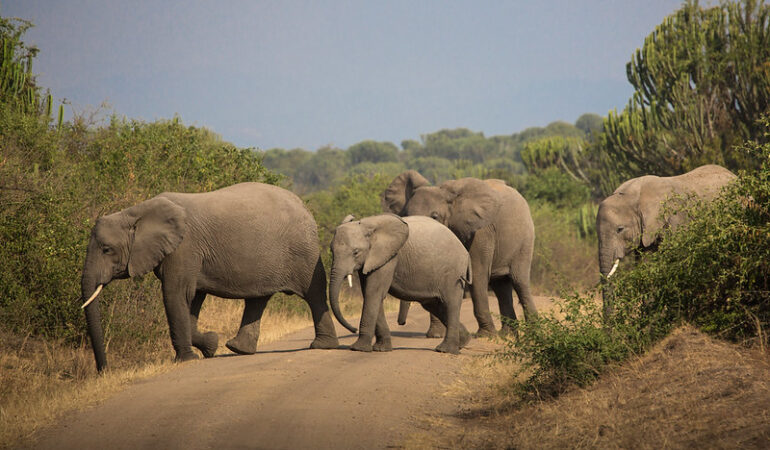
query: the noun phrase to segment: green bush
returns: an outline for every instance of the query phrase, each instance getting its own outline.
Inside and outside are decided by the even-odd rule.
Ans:
[[[596,378],[608,364],[623,360],[633,349],[626,345],[625,336],[619,334],[619,330],[603,328],[601,306],[591,297],[574,294],[558,305],[559,311],[543,313],[537,320],[510,323],[519,330],[518,336],[513,338],[504,338],[505,348],[499,355],[505,359],[514,359],[522,364],[514,376],[528,374],[527,380],[516,385],[517,390],[524,398],[555,396],[571,385],[586,386]]]

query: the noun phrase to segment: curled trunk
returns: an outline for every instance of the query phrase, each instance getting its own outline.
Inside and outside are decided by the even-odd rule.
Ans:
[[[339,296],[340,290],[344,277],[339,274],[338,272],[333,269],[331,274],[329,288],[329,300],[333,314],[340,324],[353,333],[357,332],[358,329],[349,324],[342,314],[339,305]]]

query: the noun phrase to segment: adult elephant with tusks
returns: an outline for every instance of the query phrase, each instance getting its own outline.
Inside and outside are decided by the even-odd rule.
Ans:
[[[239,332],[227,344],[228,349],[240,354],[252,354],[256,352],[261,317],[268,301],[274,293],[281,292],[299,295],[309,304],[315,327],[315,338],[310,348],[337,348],[338,341],[326,302],[326,275],[321,263],[316,223],[300,199],[285,189],[261,183],[243,183],[206,193],[164,193],[124,210],[99,218],[91,232],[81,282],[88,329],[99,372],[107,366],[99,306],[95,300],[102,288],[113,280],[137,276],[153,271],[161,282],[164,305],[177,362],[199,358],[191,346],[197,347],[205,357],[212,357],[217,350],[218,336],[214,332],[201,333],[197,326],[200,309],[207,294],[228,298],[245,298],[245,306]]]
[[[516,190],[508,186],[501,180],[483,180],[469,178],[447,181],[438,186],[433,186],[415,170],[409,170],[396,177],[382,195],[382,206],[385,211],[404,216],[422,215],[430,217],[445,225],[459,238],[470,254],[473,280],[470,289],[475,316],[479,325],[479,335],[491,335],[496,333],[489,308],[487,291],[490,286],[496,294],[501,314],[510,320],[516,320],[512,295],[514,289],[528,319],[538,315],[530,289],[530,273],[535,239],[534,226],[527,202]],[[503,329],[507,331],[508,325],[503,323]]]
[[[628,180],[600,203],[597,215],[598,250],[599,264],[603,284],[614,274],[621,260],[635,251],[654,248],[659,240],[661,230],[667,227],[674,228],[686,222],[688,217],[682,212],[675,212],[676,205],[671,205],[673,214],[663,217],[664,204],[669,200],[675,200],[681,204],[690,197],[706,200],[713,199],[723,187],[736,178],[732,172],[718,165],[705,165],[679,176],[663,177],[648,175]],[[605,318],[613,313],[612,294],[605,285],[603,292]]]

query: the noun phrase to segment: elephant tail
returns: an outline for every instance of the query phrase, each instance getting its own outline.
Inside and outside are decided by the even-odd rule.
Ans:
[[[472,274],[471,259],[469,253],[467,256],[467,262],[466,273],[465,277],[461,277],[461,280],[465,283],[466,287],[472,284]]]

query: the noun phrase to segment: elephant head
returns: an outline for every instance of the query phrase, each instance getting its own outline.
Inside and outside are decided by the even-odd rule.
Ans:
[[[657,241],[664,226],[675,227],[685,220],[683,214],[674,214],[664,219],[661,216],[666,201],[688,193],[685,188],[669,178],[653,176],[644,176],[630,180],[623,184],[610,196],[603,200],[599,206],[596,225],[599,241],[599,260],[600,272],[606,277],[611,276],[619,263],[630,251],[652,247]]]
[[[497,180],[484,181],[473,178],[466,178],[448,181],[438,186],[431,186],[427,180],[415,171],[409,170],[396,177],[383,194],[381,203],[384,210],[403,216],[421,215],[431,217],[451,229],[465,245],[469,246],[476,231],[494,221],[501,204],[501,200]]]
[[[88,330],[91,340],[98,370],[102,371],[106,366],[106,360],[98,301],[94,301],[102,288],[113,280],[142,275],[152,270],[162,261],[164,257],[175,250],[182,240],[186,229],[186,214],[184,209],[164,197],[157,197],[121,211],[99,218],[92,230],[87,250],[81,281],[82,297],[86,315]]]
[[[329,287],[329,298],[332,310],[338,321],[349,330],[354,333],[358,330],[349,324],[342,315],[339,306],[339,293],[343,281],[346,277],[352,286],[352,274],[358,272],[367,275],[386,264],[395,257],[408,238],[409,232],[408,225],[398,216],[388,214],[369,217],[357,221],[351,216],[346,217],[342,224],[337,227],[331,245],[333,257]]]

